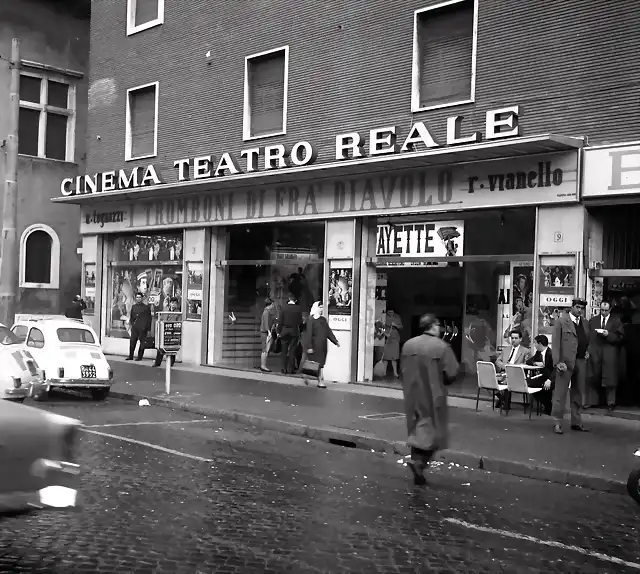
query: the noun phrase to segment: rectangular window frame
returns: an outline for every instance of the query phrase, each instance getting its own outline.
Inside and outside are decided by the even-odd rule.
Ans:
[[[157,18],[148,22],[136,26],[135,22],[136,4],[137,0],[127,0],[127,37],[151,28],[164,24],[165,6],[165,0],[158,0],[158,11]]]
[[[49,161],[75,163],[76,102],[76,85],[66,77],[58,74],[40,74],[21,70],[19,75],[35,78],[41,80],[40,99],[38,103],[20,100],[19,107],[39,112],[38,147],[38,152],[36,156],[20,153],[20,156],[31,158],[35,157]],[[47,113],[53,113],[67,117],[67,126],[65,160],[46,157],[46,145]],[[68,97],[67,108],[62,108],[50,106],[46,103],[48,99],[48,89],[49,81],[65,84],[68,88]]]
[[[243,141],[250,141],[277,136],[286,135],[287,131],[288,99],[289,63],[289,45],[285,45],[280,47],[254,54],[245,57],[244,74],[244,91],[243,114]],[[250,97],[249,74],[249,67],[251,60],[280,52],[284,53],[283,109],[282,118],[282,130],[265,134],[255,135],[251,135],[251,112]]]
[[[137,86],[127,89],[126,98],[126,113],[125,121],[126,125],[125,132],[125,161],[131,161],[149,158],[157,157],[158,145],[158,119],[159,97],[159,82],[157,81]],[[130,105],[131,93],[154,86],[155,94],[154,119],[154,146],[153,153],[139,156],[132,156],[132,144],[131,107]]]
[[[471,83],[470,98],[468,99],[422,107],[420,103],[421,65],[421,54],[419,32],[419,20],[425,13],[445,7],[470,1],[470,0],[447,0],[447,1],[425,8],[414,10],[413,37],[412,81],[411,108],[412,113],[445,108],[475,103],[477,58],[478,5],[478,0],[471,0],[473,4],[473,23],[472,46],[471,71]]]

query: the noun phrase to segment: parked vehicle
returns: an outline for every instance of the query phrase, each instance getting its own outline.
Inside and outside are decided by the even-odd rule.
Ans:
[[[80,468],[76,461],[80,421],[9,401],[0,401],[0,519],[17,512],[51,508],[72,508],[77,506]]]
[[[94,399],[103,400],[108,395],[112,382],[113,372],[103,353],[96,334],[92,328],[80,321],[72,319],[41,319],[21,321],[13,325],[12,330],[19,340],[24,342],[40,367],[49,390],[56,388],[90,390]]]
[[[0,371],[0,398],[20,402],[31,396],[38,396],[46,392],[47,387],[43,379],[42,372],[32,354],[14,333],[4,325],[0,324]]]
[[[627,488],[628,492],[633,499],[640,505],[640,449],[637,449],[634,454],[637,459],[636,464],[637,464],[636,468],[631,471],[628,478],[627,483]]]

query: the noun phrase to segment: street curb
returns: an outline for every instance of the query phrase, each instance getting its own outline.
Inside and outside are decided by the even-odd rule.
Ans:
[[[348,447],[403,456],[409,452],[405,442],[385,439],[360,431],[335,427],[310,426],[237,411],[182,403],[170,398],[146,396],[132,393],[124,393],[112,390],[108,396],[118,399],[137,402],[145,398],[153,405],[250,425],[263,429]],[[445,450],[436,457],[437,461],[485,471],[525,478],[581,487],[592,490],[620,494],[626,493],[626,483],[612,479],[545,466],[524,463],[452,450]]]

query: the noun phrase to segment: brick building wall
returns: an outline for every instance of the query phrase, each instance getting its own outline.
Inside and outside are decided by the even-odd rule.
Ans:
[[[281,0],[243,0],[214,3],[203,0],[166,3],[164,24],[128,37],[126,33],[126,1],[106,0],[93,3],[91,38],[90,107],[88,130],[88,172],[125,167],[125,90],[151,82],[159,81],[158,158],[127,162],[128,167],[153,163],[161,168],[166,181],[176,180],[173,160],[226,151],[236,153],[249,147],[309,140],[319,149],[319,161],[334,160],[334,134],[394,125],[405,135],[414,121],[426,121],[437,139],[444,140],[446,116],[464,115],[464,132],[483,131],[486,110],[520,103],[522,135],[549,133],[588,137],[591,144],[637,139],[640,132],[640,61],[637,57],[640,22],[637,0],[531,0],[479,0],[475,104],[411,113],[411,77],[414,10],[437,4],[440,0],[353,0],[345,3],[334,0],[292,3]],[[290,46],[287,135],[242,142],[244,56],[286,45]],[[204,55],[211,51],[210,65]]]

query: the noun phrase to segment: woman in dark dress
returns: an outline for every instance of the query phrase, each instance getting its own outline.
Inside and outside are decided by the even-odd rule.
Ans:
[[[328,350],[328,342],[329,340],[339,348],[340,345],[323,314],[323,307],[320,301],[313,303],[303,336],[303,344],[307,359],[318,363],[320,367],[318,373],[318,388],[327,388],[323,381],[323,368],[325,364]]]

